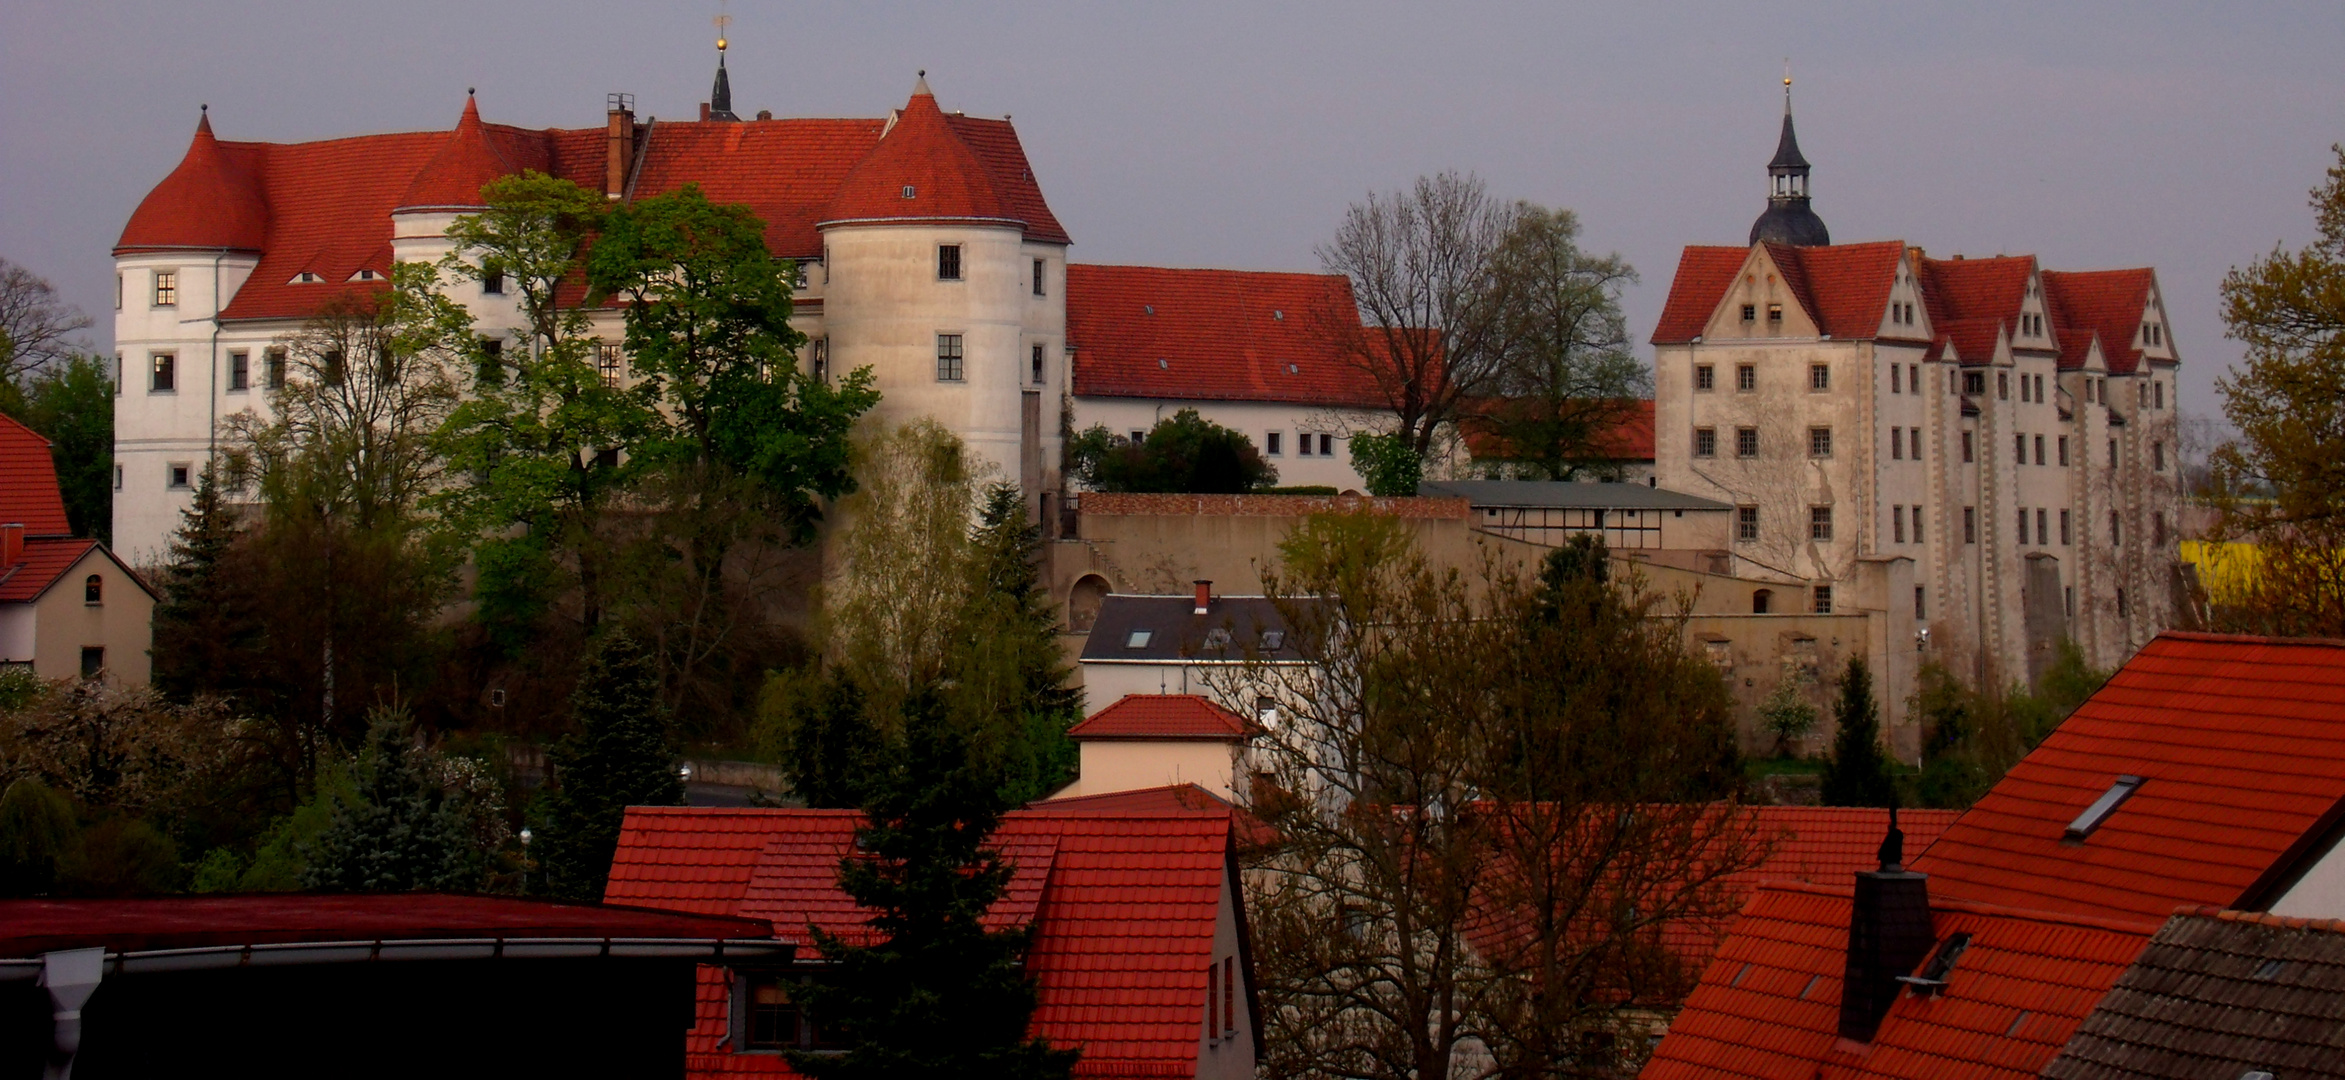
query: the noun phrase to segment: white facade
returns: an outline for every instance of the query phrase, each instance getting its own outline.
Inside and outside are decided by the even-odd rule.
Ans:
[[[1342,494],[1362,494],[1366,485],[1350,462],[1349,434],[1365,426],[1350,414],[1336,412],[1321,406],[1300,403],[1075,396],[1073,400],[1075,430],[1080,431],[1097,424],[1124,438],[1151,430],[1158,421],[1170,418],[1183,409],[1195,409],[1204,420],[1244,433],[1278,473],[1278,487],[1327,486]]]

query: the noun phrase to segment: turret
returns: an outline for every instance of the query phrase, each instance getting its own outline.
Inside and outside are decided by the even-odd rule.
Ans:
[[[150,192],[130,218],[114,250],[117,255],[143,251],[194,250],[256,252],[265,246],[269,216],[267,203],[250,162],[251,148],[216,141],[205,106],[190,146],[178,167]]]
[[[1790,94],[1791,78],[1784,77],[1785,106],[1778,148],[1768,167],[1770,186],[1767,208],[1752,226],[1750,243],[1769,242],[1800,246],[1827,246],[1830,242],[1827,227],[1810,206],[1809,181],[1810,165],[1798,148],[1794,127]]]

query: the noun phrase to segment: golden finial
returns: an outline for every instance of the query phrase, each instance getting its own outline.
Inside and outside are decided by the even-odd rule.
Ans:
[[[720,52],[725,51],[729,42],[725,35],[732,18],[728,12],[722,12],[711,20],[718,32],[716,45]]]

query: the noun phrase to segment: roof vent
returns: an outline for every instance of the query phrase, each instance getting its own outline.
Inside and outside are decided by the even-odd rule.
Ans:
[[[1151,315],[1155,314],[1153,305],[1144,305],[1144,314]]]
[[[902,197],[905,199],[912,199],[916,197],[916,189],[914,185],[904,185],[902,189]]]
[[[1951,935],[1941,943],[1936,951],[1918,974],[1898,976],[1898,981],[1908,986],[1917,996],[1934,997],[1943,992],[1949,974],[1970,943],[1971,935],[1965,932]]]
[[[2142,776],[2121,775],[2116,778],[2111,787],[2067,825],[2063,839],[2073,842],[2081,842],[2097,829],[2120,805],[2134,794],[2143,782]]]
[[[1283,310],[1274,310],[1273,315],[1274,320],[1283,321]]]
[[[1299,364],[1289,363],[1287,367],[1289,374],[1299,374]]]
[[[1158,362],[1159,368],[1169,370],[1169,361],[1165,358],[1159,357]]]

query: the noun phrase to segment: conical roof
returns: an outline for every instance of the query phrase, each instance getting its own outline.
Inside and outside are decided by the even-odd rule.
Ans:
[[[1769,164],[1770,169],[1798,168],[1802,170],[1811,166],[1800,152],[1796,139],[1792,114],[1787,97],[1778,148]]]
[[[219,144],[209,126],[207,109],[179,166],[151,191],[130,218],[115,250],[154,248],[262,249],[266,240],[269,214],[266,200],[248,162],[250,149]]]
[[[437,154],[418,172],[393,211],[418,210],[477,209],[486,205],[480,189],[488,183],[516,171],[486,135],[474,98],[469,95],[457,127]]]
[[[924,78],[879,143],[847,177],[824,215],[823,224],[900,219],[1014,221],[1014,217],[977,152],[958,134],[927,89]]]

